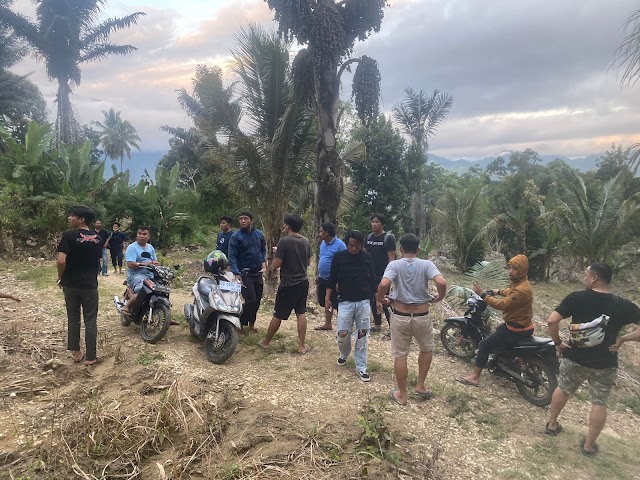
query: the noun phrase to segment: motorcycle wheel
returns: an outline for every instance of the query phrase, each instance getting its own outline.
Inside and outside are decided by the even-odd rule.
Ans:
[[[165,304],[159,303],[152,310],[151,319],[145,318],[141,324],[141,336],[145,342],[153,344],[161,340],[166,333],[170,325],[171,319],[170,309]]]
[[[225,320],[220,320],[218,339],[210,338],[211,333],[215,334],[215,323],[212,327],[205,340],[205,350],[208,360],[216,364],[222,364],[231,357],[237,347],[238,339],[238,330],[233,324]]]
[[[474,357],[478,347],[476,341],[472,338],[464,336],[461,326],[453,323],[446,323],[441,330],[440,335],[441,342],[448,353],[455,357],[462,359],[470,359]]]
[[[122,314],[120,314],[120,319],[121,325],[126,327],[127,326],[131,324],[132,320],[128,317]]]
[[[526,383],[518,381],[516,384],[519,392],[528,402],[534,405],[542,407],[549,405],[551,402],[552,395],[557,386],[557,377],[554,368],[549,365],[540,357],[525,358],[525,371],[521,374]]]

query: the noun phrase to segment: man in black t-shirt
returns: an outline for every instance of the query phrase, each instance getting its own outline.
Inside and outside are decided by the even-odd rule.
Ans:
[[[298,353],[305,354],[309,349],[305,342],[307,326],[306,311],[306,303],[309,287],[307,268],[310,263],[311,254],[309,240],[298,233],[303,225],[303,220],[298,214],[287,214],[284,219],[287,235],[281,238],[278,244],[272,264],[270,268],[275,271],[280,267],[280,283],[276,297],[273,317],[269,325],[265,337],[258,345],[263,348],[268,348],[271,340],[280,327],[282,320],[287,320],[293,309],[297,317],[298,343]]]
[[[370,218],[372,230],[366,238],[365,250],[372,256],[376,278],[376,289],[382,278],[389,262],[396,259],[396,241],[394,236],[389,232],[385,232],[386,216],[375,212]],[[381,332],[382,316],[377,310],[375,304],[375,300],[372,300],[371,307],[374,320],[373,332]],[[388,305],[383,305],[383,311],[390,326],[390,319],[391,313]]]
[[[582,452],[587,455],[592,455],[598,452],[596,441],[606,422],[608,397],[617,377],[618,361],[617,353],[623,342],[640,340],[640,327],[631,333],[617,338],[622,328],[632,323],[640,324],[640,307],[609,292],[612,275],[611,267],[603,263],[594,263],[585,270],[584,282],[585,290],[573,293],[567,296],[549,317],[549,331],[559,353],[562,357],[558,386],[553,394],[549,419],[545,427],[545,434],[555,435],[563,430],[557,420],[570,395],[576,391],[584,381],[588,381],[592,406],[589,421],[589,432],[582,446]],[[571,325],[572,338],[567,345],[559,337],[559,321],[571,316]]]
[[[70,209],[68,217],[69,226],[73,229],[64,234],[57,249],[57,259],[58,285],[63,288],[68,318],[68,350],[72,351],[73,362],[79,363],[84,359],[84,365],[92,365],[96,363],[97,318],[98,306],[98,283],[97,278],[99,271],[103,245],[102,239],[97,232],[89,229],[88,225],[96,217],[91,209],[85,206],[75,206]],[[83,355],[80,346],[81,308],[84,316],[86,354]]]
[[[127,238],[126,234],[120,231],[121,226],[117,221],[113,225],[113,230],[111,236],[109,237],[108,244],[111,254],[112,264],[114,269],[114,273],[122,274],[124,250],[124,243]]]

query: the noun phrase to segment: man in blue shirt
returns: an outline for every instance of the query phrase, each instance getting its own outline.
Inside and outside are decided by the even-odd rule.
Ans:
[[[253,223],[253,214],[247,210],[239,214],[240,229],[233,234],[229,242],[228,258],[231,271],[238,277],[242,277],[243,287],[243,294],[245,301],[242,314],[240,320],[243,327],[247,325],[250,331],[257,331],[255,324],[258,311],[263,293],[263,283],[262,272],[266,257],[266,241],[261,231],[254,228]]]
[[[128,274],[127,283],[134,293],[128,300],[121,312],[125,316],[130,314],[133,310],[131,307],[137,298],[138,294],[142,287],[144,280],[148,278],[153,278],[153,273],[144,267],[150,265],[158,265],[157,257],[153,246],[148,243],[150,238],[150,228],[146,226],[142,226],[137,229],[136,241],[128,246],[126,252],[125,256],[127,264],[127,270]]]
[[[337,306],[338,291],[333,290],[329,303],[325,302],[325,296],[327,287],[329,280],[332,260],[336,253],[347,249],[343,241],[336,237],[336,226],[332,223],[325,223],[321,225],[320,234],[322,241],[320,247],[320,251],[318,264],[317,291],[317,299],[320,306],[324,307],[325,311],[325,324],[316,326],[314,330],[332,330],[332,321],[333,311]]]
[[[217,236],[217,250],[222,251],[228,258],[229,242],[231,237],[235,232],[231,228],[233,223],[233,219],[228,216],[222,216],[219,221],[219,225],[221,230]]]

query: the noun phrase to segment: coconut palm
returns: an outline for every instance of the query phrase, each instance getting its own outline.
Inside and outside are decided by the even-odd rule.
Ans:
[[[131,45],[116,45],[109,42],[109,36],[115,32],[135,24],[144,13],[138,12],[119,18],[112,18],[98,23],[97,21],[106,0],[33,0],[37,5],[35,21],[11,10],[6,0],[0,6],[0,22],[12,28],[15,34],[26,41],[38,57],[44,60],[49,78],[58,82],[56,123],[58,134],[58,140],[68,144],[76,144],[84,141],[81,128],[74,113],[70,98],[73,85],[77,87],[81,82],[81,65],[88,62],[101,60],[111,55],[126,55],[137,49]]]
[[[570,253],[587,262],[604,261],[620,246],[625,244],[638,234],[637,228],[640,217],[640,193],[623,200],[623,178],[624,172],[620,172],[617,176],[605,183],[602,188],[602,192],[589,192],[581,176],[576,173],[574,181],[562,184],[568,197],[564,201],[559,199],[554,210],[541,216],[541,221],[551,217],[558,227],[562,238],[566,239],[566,245]]]
[[[112,160],[120,159],[120,172],[123,172],[123,160],[125,155],[131,160],[131,147],[141,150],[138,142],[142,141],[141,140],[136,130],[130,122],[121,118],[121,112],[115,112],[113,108],[108,111],[103,111],[104,119],[103,123],[93,122],[102,131],[99,131],[101,143],[106,157]]]

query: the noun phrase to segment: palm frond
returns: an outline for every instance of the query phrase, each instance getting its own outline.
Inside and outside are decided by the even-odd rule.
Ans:
[[[109,18],[98,25],[92,28],[82,36],[81,41],[82,45],[87,46],[105,42],[109,39],[110,35],[122,29],[128,28],[136,24],[141,17],[146,16],[146,13],[142,12],[135,12],[124,17],[118,18]]]

